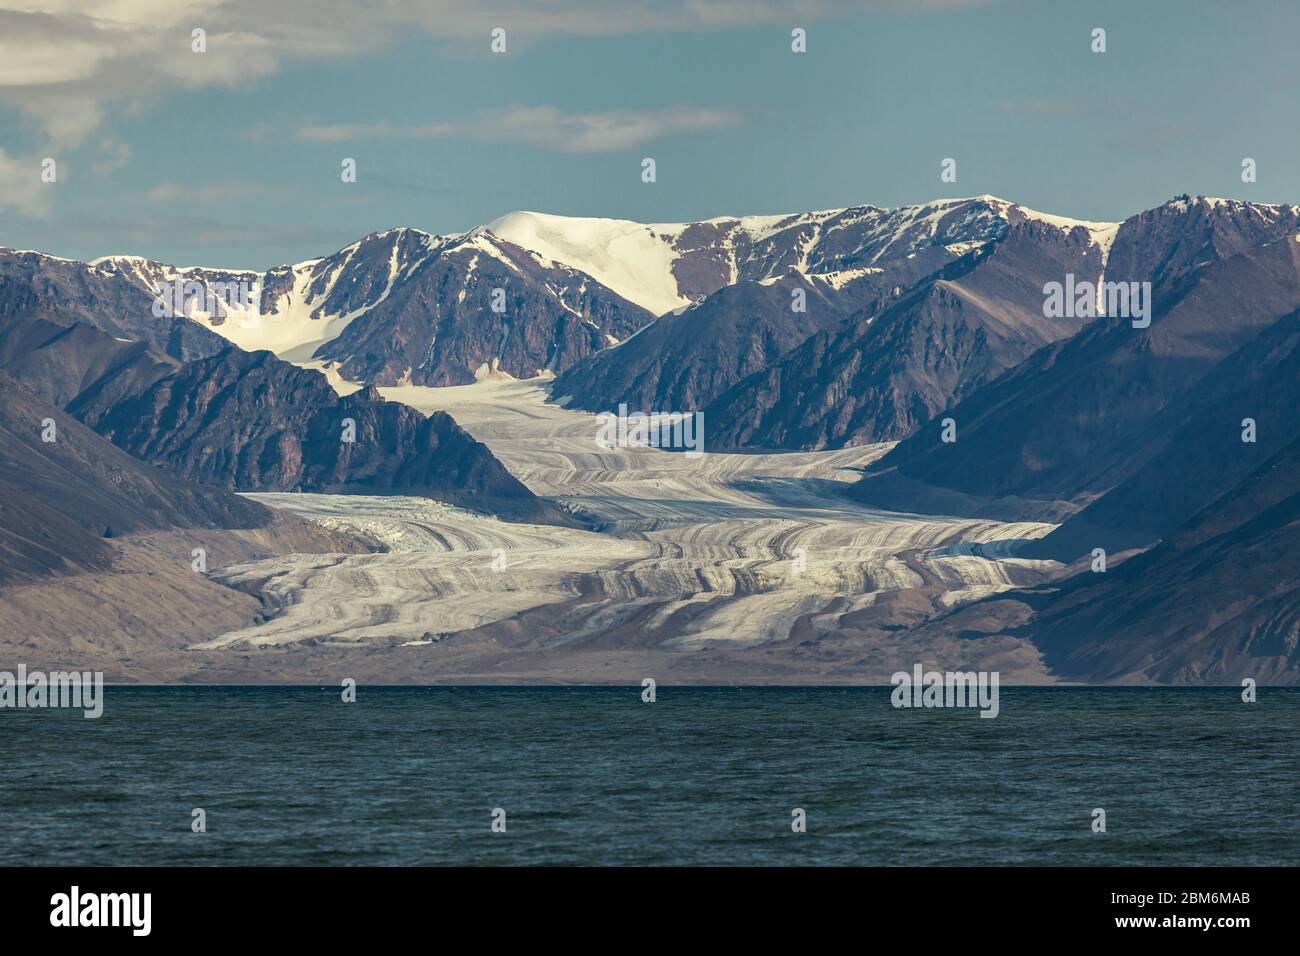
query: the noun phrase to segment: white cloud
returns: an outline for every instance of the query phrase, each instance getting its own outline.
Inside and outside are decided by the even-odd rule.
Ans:
[[[808,23],[829,12],[861,9],[850,0],[666,0],[650,4],[639,0],[499,0],[489,9],[459,0],[390,0],[384,3],[359,4],[354,0],[77,0],[40,0],[41,12],[32,12],[32,0],[0,0],[0,100],[24,111],[54,137],[72,145],[93,130],[106,104],[205,86],[239,84],[272,73],[295,61],[362,56],[399,41],[425,37],[451,51],[488,53],[489,32],[497,26],[507,29],[513,51],[540,37],[555,35],[601,36],[641,31],[711,30],[762,24]],[[207,52],[191,52],[191,30],[206,30]],[[881,7],[893,0],[875,0]]]
[[[111,137],[106,137],[101,142],[98,156],[93,165],[94,171],[101,175],[110,173],[126,165],[133,154],[129,145]]]
[[[24,215],[36,217],[45,215],[48,209],[51,192],[57,185],[42,182],[40,160],[28,160],[12,157],[0,146],[0,209],[11,208]]]
[[[577,153],[618,151],[667,136],[737,126],[741,121],[739,114],[725,110],[678,107],[650,110],[623,110],[601,113],[565,114],[551,105],[528,108],[516,108],[481,117],[466,125],[462,135],[487,142],[520,143],[544,149]]]
[[[421,38],[440,43],[444,52],[487,57],[490,30],[505,27],[514,53],[541,37],[560,35],[601,36],[654,31],[703,31],[764,25],[787,32],[791,24],[808,24],[833,13],[857,13],[869,6],[901,12],[900,0],[611,0],[496,0],[490,9],[462,0],[388,0],[378,4],[349,0],[0,0],[0,103],[21,111],[45,135],[34,154],[57,156],[80,145],[98,128],[109,106],[138,113],[156,98],[181,90],[249,83],[297,62],[361,57],[395,43]],[[538,107],[508,111],[462,124],[397,135],[460,136],[487,141],[528,143],[541,148],[579,152],[616,151],[663,135],[715,128],[736,120],[717,111],[672,109],[565,115]],[[0,207],[31,208],[24,189],[6,181],[0,188]],[[918,9],[979,2],[984,0],[920,0]],[[207,51],[191,52],[191,31],[206,30]]]
[[[481,113],[466,121],[414,126],[403,126],[386,123],[303,126],[295,131],[295,137],[306,141],[331,143],[383,138],[457,138],[496,143],[516,143],[554,151],[573,153],[611,152],[631,148],[666,136],[733,127],[743,122],[740,114],[733,111],[687,107],[673,107],[644,110],[622,110],[594,113],[565,113],[553,106],[511,108]]]

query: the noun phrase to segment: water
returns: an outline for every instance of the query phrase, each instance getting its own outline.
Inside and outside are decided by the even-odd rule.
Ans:
[[[661,688],[656,704],[641,703],[640,688],[359,688],[357,704],[342,704],[338,688],[108,688],[104,717],[85,721],[78,712],[0,710],[0,851],[8,864],[863,864],[1179,865],[1294,864],[1300,860],[1300,757],[1296,744],[1300,690],[1262,688],[1258,704],[1242,704],[1238,689],[1002,688],[1000,717],[980,720],[974,710],[894,710],[886,688]],[[191,833],[191,810],[206,809],[208,833]],[[808,833],[791,832],[791,810],[807,811]],[[1091,833],[1092,810],[1105,808],[1108,833]],[[490,813],[505,808],[507,833],[490,832]]]

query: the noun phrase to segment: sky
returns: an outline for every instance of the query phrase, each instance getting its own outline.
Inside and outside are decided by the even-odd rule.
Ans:
[[[1300,87],[1293,50],[1300,33],[1300,4],[1292,0],[1069,2],[1022,0],[721,0],[500,0],[491,4],[411,0],[0,0],[0,245],[83,259],[134,253],[174,264],[261,268],[325,255],[370,232],[405,225],[437,233],[461,232],[516,209],[661,222],[835,208],[862,203],[884,206],[991,193],[1052,214],[1116,221],[1182,193],[1300,203]],[[940,181],[943,159],[956,159],[956,182]],[[1106,30],[1106,52],[1092,52],[1094,27]],[[794,28],[806,30],[806,52],[791,51]],[[1242,182],[1242,160],[1255,159],[1256,182]],[[206,53],[192,51],[194,28],[206,30]],[[505,53],[490,50],[494,28],[505,30]],[[42,182],[42,160],[54,159],[56,182]],[[655,182],[642,182],[642,160],[655,159]],[[343,159],[356,162],[356,182],[342,182]]]

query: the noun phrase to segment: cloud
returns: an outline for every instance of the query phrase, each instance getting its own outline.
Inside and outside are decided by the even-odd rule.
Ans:
[[[458,190],[445,185],[404,177],[395,177],[373,170],[368,170],[366,176],[366,185],[377,185],[381,188],[399,192],[448,195],[456,194]]]
[[[705,31],[771,25],[806,24],[833,14],[856,14],[873,7],[897,12],[899,0],[875,0],[867,5],[853,0],[627,0],[497,0],[490,9],[460,0],[398,0],[360,4],[353,0],[73,0],[43,0],[43,12],[33,12],[31,0],[0,0],[0,100],[20,109],[39,124],[57,145],[73,145],[93,131],[108,104],[170,94],[178,89],[242,85],[298,62],[362,57],[396,43],[422,38],[441,42],[445,50],[488,56],[490,30],[506,28],[511,51],[547,36],[604,36],[640,32]],[[192,32],[205,30],[206,52],[193,52]],[[948,0],[928,0],[921,8],[947,5]]]
[[[626,149],[668,136],[734,127],[743,122],[739,114],[724,110],[675,107],[653,110],[622,110],[602,113],[564,114],[553,106],[509,109],[495,115],[481,117],[464,126],[463,136],[488,142],[525,144],[536,148],[575,153],[611,152]]]
[[[123,167],[128,163],[132,155],[132,151],[129,145],[111,137],[106,137],[101,142],[98,158],[93,162],[93,169],[97,174],[105,175]]]
[[[22,215],[37,217],[44,216],[48,209],[51,191],[58,186],[41,182],[41,168],[38,160],[22,160],[11,156],[0,146],[0,209],[10,208]]]
[[[1185,147],[1187,143],[1204,140],[1204,131],[1194,123],[1142,122],[1132,119],[1117,122],[1116,135],[1109,136],[1104,142],[1105,148],[1149,156],[1167,155],[1174,147]]]
[[[351,0],[51,0],[41,0],[39,13],[31,0],[0,0],[0,104],[20,111],[43,135],[34,156],[58,156],[81,145],[98,129],[109,109],[139,115],[153,100],[185,90],[246,85],[298,63],[361,58],[397,43],[423,39],[464,56],[488,56],[490,30],[506,28],[511,52],[551,35],[597,37],[643,32],[711,31],[764,26],[786,30],[834,15],[858,15],[873,8],[900,14],[912,9],[900,0],[568,0],[496,0],[490,9],[460,0],[387,0],[378,4]],[[518,142],[568,152],[596,152],[626,148],[660,136],[718,127],[730,121],[708,111],[633,111],[555,117],[560,127],[548,130],[545,107],[510,112],[444,131],[432,126],[425,135],[452,135],[492,142]],[[20,185],[0,183],[0,208],[32,208]],[[917,11],[983,2],[979,0],[920,0]],[[193,30],[205,30],[206,51],[194,52]]]
[[[483,142],[520,144],[546,150],[570,153],[597,153],[624,150],[669,136],[734,127],[744,122],[738,112],[716,109],[678,107],[644,110],[622,110],[594,113],[565,113],[553,106],[515,107],[481,113],[468,120],[419,126],[403,126],[386,123],[315,125],[300,127],[294,134],[298,140],[320,143],[336,143],[385,138],[457,138]]]

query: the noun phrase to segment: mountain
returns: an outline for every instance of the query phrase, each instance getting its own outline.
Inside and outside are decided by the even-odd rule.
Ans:
[[[64,407],[75,399],[89,400],[91,394],[99,405],[110,405],[118,399],[139,393],[159,379],[175,372],[183,363],[153,348],[146,342],[119,339],[81,321],[56,321],[31,314],[0,319],[0,368],[58,407]]]
[[[1294,585],[1300,577],[1300,440],[1293,441],[1154,548],[1103,573],[1083,572],[1020,630],[1042,649],[1047,662],[1059,675],[1095,681],[1139,679],[1173,683],[1235,683],[1248,676],[1261,682],[1300,682],[1300,593]]]
[[[102,670],[110,680],[138,680],[142,664],[155,679],[194,672],[187,646],[232,629],[254,626],[269,615],[263,597],[219,584],[215,577],[232,566],[295,554],[330,564],[370,549],[349,535],[221,490],[204,487],[135,459],[0,370],[0,621],[0,658],[10,670],[17,661],[42,670]]]
[[[794,271],[774,280],[744,281],[723,288],[682,312],[663,316],[619,346],[605,350],[556,378],[551,395],[567,406],[600,412],[626,404],[631,411],[697,411],[742,378],[771,364],[814,332],[838,326],[847,317],[839,298],[827,295],[823,286]],[[802,290],[804,311],[792,310],[795,290]]]
[[[351,321],[338,336],[313,352],[316,357],[335,361],[343,377],[379,385],[466,385],[486,374],[500,371],[518,378],[563,371],[576,362],[631,335],[651,321],[654,316],[579,271],[545,259],[481,230],[453,240],[396,287],[384,300]]]
[[[1061,225],[1028,216],[1012,205],[1000,209],[1009,221],[999,237],[966,252],[877,310],[866,308],[840,327],[820,332],[776,362],[741,382],[705,409],[711,448],[819,449],[903,439],[936,414],[980,387],[1046,344],[1072,336],[1088,319],[1043,315],[1042,286],[1069,273],[1092,278],[1103,272],[1106,233],[1100,224]]]
[[[185,364],[140,393],[106,407],[75,399],[67,409],[131,454],[207,484],[248,491],[303,491],[417,494],[521,520],[544,522],[568,520],[561,513],[535,497],[496,460],[485,446],[471,438],[445,413],[423,414],[408,406],[383,400],[373,386],[341,398],[320,373],[280,361],[267,351],[249,353],[230,347],[217,355]]]
[[[211,355],[227,346],[221,337],[197,323],[170,314],[154,315],[154,297],[107,270],[83,263],[33,252],[0,248],[0,322],[18,315],[54,318],[64,324],[78,320],[116,337],[148,343],[157,350],[180,360]]]
[[[143,463],[122,451],[0,370],[0,584],[34,580],[49,574],[106,571],[112,568],[117,540],[146,532],[176,529],[264,529],[276,524],[297,530],[303,550],[360,550],[334,535],[298,519],[221,490],[203,487]],[[184,564],[191,562],[186,550]]]
[[[341,399],[320,372],[285,363],[267,352],[250,353],[228,346],[212,357],[181,363],[137,342],[124,342],[78,321],[67,327],[44,318],[18,317],[0,322],[0,368],[138,458],[163,466],[196,482],[232,490],[340,490],[376,493],[399,490],[521,519],[567,523],[568,518],[537,498],[509,474],[484,446],[472,439],[444,412],[426,417],[408,406],[384,401],[372,387]],[[342,442],[344,419],[354,422],[355,443]]]
[[[947,245],[989,241],[1006,227],[994,197],[955,199],[889,209],[866,205],[806,213],[718,218],[691,223],[643,224],[624,220],[588,219],[523,212],[512,213],[486,224],[486,232],[552,261],[561,262],[587,274],[625,298],[658,315],[678,311],[736,282],[778,278],[791,271],[820,276],[834,287],[874,271],[873,264],[933,252]]]
[[[1153,317],[1149,328],[1134,328],[1131,319],[1114,315],[1094,320],[1074,337],[1048,346],[943,411],[875,463],[852,492],[858,499],[881,507],[1060,521],[1117,485],[1149,461],[1166,445],[1169,436],[1159,430],[1169,410],[1191,403],[1202,379],[1219,363],[1300,306],[1300,248],[1295,241],[1298,208],[1203,199],[1180,199],[1125,221],[1117,231],[1106,268],[1106,281],[1151,281]],[[956,442],[941,441],[940,417],[955,419]]]
[[[89,264],[96,271],[119,278],[149,296],[150,304],[159,303],[158,311],[184,316],[246,350],[270,350],[290,359],[305,359],[326,342],[337,336],[353,318],[384,300],[392,290],[449,241],[414,229],[399,228],[366,236],[331,255],[263,271],[171,266],[136,256],[107,256]]]
[[[174,267],[134,257],[107,257],[92,264],[150,293],[168,313],[184,315],[246,350],[269,350],[294,362],[317,358],[335,361],[343,377],[379,385],[466,385],[485,373],[501,371],[519,378],[562,369],[645,326],[653,316],[574,269],[541,258],[482,229],[446,238],[404,228],[370,235],[328,257],[260,272]]]
[[[1025,557],[1058,559],[1067,563],[1099,546],[1111,553],[1152,545],[1179,527],[1300,435],[1300,418],[1294,411],[1300,404],[1300,312],[1290,312],[1213,368],[1186,399],[1163,408],[1150,430],[1153,436],[1166,436],[1160,450],[1127,477],[1045,537],[1028,543],[1019,553]],[[1252,441],[1243,441],[1246,420],[1253,422]]]
[[[882,348],[879,360],[922,363],[939,357],[913,354],[911,344],[881,333],[881,344],[857,341],[873,320],[921,282],[949,274],[954,263],[966,262],[1004,241],[1009,231],[1033,222],[1047,241],[1068,244],[1070,263],[1097,270],[1108,224],[1065,221],[987,196],[888,209],[867,206],[821,213],[655,228],[674,239],[672,264],[681,276],[707,280],[693,291],[706,294],[702,301],[659,319],[650,329],[580,365],[558,379],[552,393],[573,406],[599,412],[625,402],[630,408],[692,410],[710,403],[750,374],[753,380],[707,412],[711,447],[824,447],[852,440],[844,421],[829,424],[824,433],[796,435],[799,425],[776,418],[823,418],[825,402],[839,402],[845,383],[893,392],[886,369],[872,368],[873,359],[858,353]],[[1040,314],[1010,321],[1004,310],[989,319],[1002,367],[1055,337],[1074,331],[1077,325],[1045,322]],[[1024,282],[1016,289],[977,290],[1024,305]],[[726,252],[727,273],[705,266],[718,261],[704,240],[709,238]],[[792,310],[791,289],[801,283],[805,289],[807,312]],[[806,347],[783,369],[776,361],[802,342]],[[867,398],[859,418],[882,412],[878,404]],[[977,309],[987,304],[974,296],[967,301]],[[981,344],[971,345],[982,357],[989,351]],[[965,357],[952,356],[953,366],[965,365]],[[946,399],[951,391],[945,384],[936,390]],[[883,354],[908,349],[901,358]],[[961,301],[947,311],[967,309]],[[840,333],[850,316],[852,328]]]
[[[756,291],[730,294],[693,317],[700,353],[689,356],[697,371],[684,376],[705,401],[832,321],[832,311],[848,314],[883,302],[977,246],[995,240],[1016,220],[1067,223],[988,196],[885,209],[868,205],[800,214],[724,218],[668,225],[514,212],[465,233],[440,236],[405,227],[369,235],[328,256],[265,270],[173,266],[131,255],[107,256],[86,265],[31,253],[7,253],[17,291],[8,314],[45,305],[122,337],[143,340],[178,358],[204,357],[218,350],[211,332],[248,351],[267,349],[290,361],[330,360],[347,379],[380,385],[464,385],[492,372],[525,378],[547,372],[559,375],[631,338],[657,317],[686,309],[745,282],[769,283],[799,274],[835,307],[800,320],[788,310],[763,309],[765,343],[749,357],[723,351],[712,369],[708,352],[742,329],[744,316],[729,313],[755,304]],[[612,368],[600,368],[587,383],[571,380],[570,396],[586,408],[660,395],[681,406],[683,397],[666,388],[627,385],[622,394],[597,395],[597,388],[617,384]],[[47,272],[69,289],[51,290]],[[642,354],[631,376],[654,357]]]

